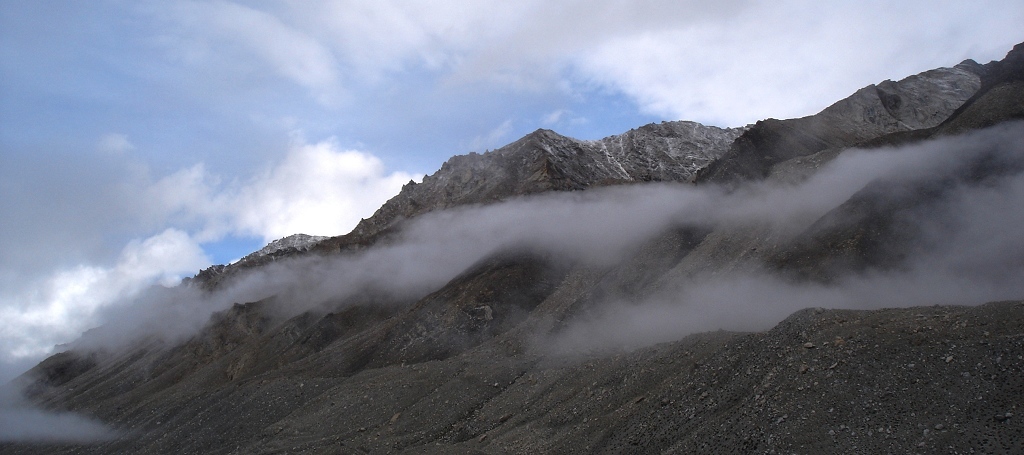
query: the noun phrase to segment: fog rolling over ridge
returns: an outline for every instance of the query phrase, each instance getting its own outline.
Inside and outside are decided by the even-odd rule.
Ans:
[[[309,311],[325,314],[355,304],[408,305],[441,287],[476,263],[503,251],[528,251],[562,267],[604,271],[621,268],[647,244],[673,228],[712,232],[694,252],[672,269],[643,280],[654,283],[637,296],[598,299],[554,334],[540,334],[535,347],[562,353],[620,348],[632,349],[708,330],[763,330],[802,307],[862,308],[973,303],[1024,297],[1024,241],[1019,234],[1024,212],[1024,123],[1014,122],[962,136],[937,139],[904,147],[846,151],[804,179],[774,178],[729,189],[713,185],[651,184],[609,187],[581,192],[551,193],[482,206],[470,206],[429,213],[405,222],[397,233],[365,250],[342,255],[293,257],[251,271],[210,293],[186,286],[155,289],[134,300],[114,307],[103,316],[105,324],[76,342],[78,349],[115,349],[144,335],[178,344],[206,326],[210,314],[240,303],[269,299],[271,311],[282,320]],[[824,221],[844,223],[845,205],[863,198],[884,206],[889,198],[899,202],[925,200],[896,210],[894,223],[914,228],[918,234],[900,248],[898,261],[856,270],[838,269],[829,280],[805,279],[777,263],[799,239],[811,237]],[[713,248],[717,244],[736,242],[735,236],[751,235],[760,243],[750,253],[724,264],[706,250]],[[983,179],[972,179],[979,166],[986,168]]]
[[[864,309],[926,305],[961,305],[1024,297],[1024,238],[1019,234],[1024,215],[1024,125],[1018,122],[960,137],[938,139],[906,147],[871,150],[849,150],[803,183],[783,187],[768,182],[740,189],[719,199],[711,218],[721,227],[752,222],[767,241],[758,248],[771,248],[771,236],[781,234],[775,245],[784,245],[795,230],[813,231],[806,221],[832,209],[840,223],[861,221],[847,218],[838,205],[854,196],[868,197],[883,206],[887,199],[906,202],[909,191],[919,203],[899,208],[893,224],[914,232],[899,249],[897,264],[860,270],[840,270],[827,282],[797,278],[755,259],[728,271],[696,264],[660,280],[657,291],[639,301],[608,301],[555,336],[542,338],[538,345],[561,353],[622,348],[632,349],[706,330],[765,330],[799,309],[812,307]],[[969,176],[980,167],[990,167],[988,175],[975,181]]]
[[[734,187],[665,183],[616,186],[577,192],[556,192],[428,213],[400,223],[398,229],[367,249],[342,254],[290,256],[242,273],[210,292],[195,286],[155,287],[102,313],[103,324],[67,347],[82,356],[94,352],[116,359],[148,345],[158,350],[194,343],[186,352],[204,346],[214,325],[242,317],[248,302],[264,302],[257,311],[285,326],[307,314],[349,316],[348,308],[381,307],[393,314],[414,313],[440,289],[456,287],[495,258],[529,257],[555,270],[552,280],[570,283],[575,275],[592,276],[599,292],[585,293],[569,312],[536,316],[561,320],[556,324],[521,323],[527,353],[567,358],[633,350],[706,331],[764,331],[799,309],[812,307],[870,309],[924,305],[973,304],[1024,297],[1024,239],[1018,233],[1024,219],[1024,122],[1011,122],[965,135],[936,139],[907,146],[845,151],[807,175],[779,175]],[[805,274],[791,256],[817,237],[864,222],[863,206],[890,208],[887,229],[913,232],[899,245],[888,247],[892,255],[866,267],[835,266],[826,276]],[[127,434],[80,414],[44,411],[8,388],[0,403],[1,441],[108,441]],[[683,257],[663,268],[649,266],[664,254],[658,243],[673,232],[692,232],[697,240]],[[439,344],[465,342],[440,337]],[[628,283],[647,283],[637,290]],[[484,308],[487,300],[468,310]]]

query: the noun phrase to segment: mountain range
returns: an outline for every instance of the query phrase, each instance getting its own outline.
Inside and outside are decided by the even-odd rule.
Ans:
[[[95,329],[14,381],[27,408],[74,418],[78,437],[0,442],[4,453],[469,453],[1024,453],[1024,370],[1024,241],[1019,234],[1024,212],[1024,50],[1021,43],[999,62],[966,62],[863,88],[812,116],[723,129],[687,121],[661,122],[591,142],[540,129],[497,150],[453,157],[419,183],[412,182],[348,234],[327,238],[293,235],[229,265],[211,266],[172,289],[154,288],[106,326]]]

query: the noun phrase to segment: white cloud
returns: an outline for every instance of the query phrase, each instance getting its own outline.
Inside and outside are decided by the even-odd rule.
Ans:
[[[161,233],[141,241],[133,240],[124,248],[114,271],[119,280],[115,288],[124,289],[134,292],[138,289],[137,283],[155,279],[165,286],[176,285],[182,273],[193,271],[209,262],[199,245],[187,233],[170,227]]]
[[[565,109],[557,109],[542,116],[540,120],[543,125],[547,127],[555,127],[567,124],[572,125],[580,125],[588,122],[587,118],[578,115],[573,111]]]
[[[511,119],[507,119],[486,133],[476,137],[470,142],[467,148],[473,151],[481,151],[486,148],[495,148],[503,145],[507,139],[509,134],[512,130],[513,124]]]
[[[342,94],[338,70],[338,64],[330,49],[300,29],[289,25],[273,15],[256,9],[230,2],[216,1],[197,3],[185,3],[178,9],[181,19],[196,32],[200,39],[221,45],[225,42],[238,43],[267,64],[280,75],[310,90],[319,102],[329,105],[336,103]]]
[[[138,294],[142,289],[155,284],[176,285],[183,274],[191,273],[208,264],[209,260],[198,245],[187,233],[174,229],[168,229],[144,240],[133,240],[124,247],[116,264],[110,267],[83,265],[57,271],[20,295],[0,295],[0,359],[5,363],[25,357],[37,357],[49,353],[56,344],[67,342],[96,324],[95,315],[101,309]]]
[[[387,200],[398,193],[404,183],[421,177],[403,172],[386,173],[383,162],[372,154],[354,150],[342,150],[333,139],[311,144],[295,143],[282,160],[246,180],[222,183],[220,178],[207,172],[201,164],[179,171],[160,180],[149,189],[150,199],[158,202],[166,212],[173,213],[198,226],[196,237],[203,242],[216,240],[225,235],[258,236],[268,242],[295,233],[315,235],[340,235],[348,232],[363,218],[368,217]]]
[[[767,117],[788,118],[812,114],[861,87],[890,78],[896,79],[939,66],[953,65],[966,58],[1000,58],[1019,37],[1014,25],[1024,19],[1024,9],[999,3],[947,6],[916,3],[863,2],[825,7],[799,0],[767,3],[753,2],[733,15],[711,22],[618,37],[584,49],[575,61],[579,73],[603,85],[619,89],[632,98],[647,112],[672,118],[691,119],[733,127]]]
[[[715,2],[650,0],[641,2],[620,0],[495,2],[454,0],[425,2],[357,1],[293,2],[263,11],[224,2],[201,3],[207,24],[220,34],[243,42],[284,75],[323,94],[332,86],[368,84],[374,88],[407,83],[406,78],[437,77],[444,89],[473,90],[481,84],[491,89],[538,93],[566,90],[586,90],[597,86],[625,94],[648,114],[734,126],[771,116],[781,118],[812,114],[863,86],[889,78],[899,78],[966,58],[999,58],[1019,39],[1018,24],[1024,21],[1024,8],[1017,2],[995,0],[984,2],[900,2],[870,1],[838,4],[791,0],[770,3],[743,1]]]
[[[313,144],[295,145],[281,163],[250,181],[235,194],[227,196],[219,202],[227,205],[222,209],[233,218],[232,230],[257,234],[268,240],[272,240],[299,232],[314,235],[339,235],[348,232],[361,218],[369,216],[388,199],[398,193],[402,185],[419,177],[402,171],[385,175],[384,164],[375,156],[355,150],[341,150],[334,141],[326,141]]]
[[[178,171],[149,184],[136,182],[124,188],[138,202],[142,217],[158,225],[172,226],[157,234],[127,242],[113,264],[106,265],[101,261],[59,268],[18,289],[0,292],[0,363],[12,365],[20,359],[43,356],[56,344],[68,342],[96,323],[97,313],[137,295],[142,289],[155,284],[170,286],[210,264],[210,259],[199,245],[227,236],[258,236],[268,241],[296,233],[339,235],[350,231],[361,218],[369,216],[389,198],[397,194],[403,184],[421,176],[400,172],[387,173],[382,160],[368,153],[341,149],[333,139],[311,144],[297,141],[280,161],[246,179],[222,179],[199,164]],[[101,143],[121,147],[129,141],[122,134],[104,137]]]
[[[129,141],[127,136],[123,134],[113,133],[103,135],[97,144],[97,148],[99,152],[114,155],[122,155],[135,149],[135,146]]]
[[[552,125],[557,124],[568,111],[564,109],[559,109],[546,114],[542,119],[542,123],[545,125]]]

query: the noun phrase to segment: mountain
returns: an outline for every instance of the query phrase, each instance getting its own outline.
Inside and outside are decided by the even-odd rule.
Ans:
[[[488,153],[456,156],[445,162],[437,172],[425,177],[422,183],[408,182],[398,195],[385,203],[372,217],[362,220],[351,233],[322,241],[311,248],[320,253],[357,250],[375,242],[377,236],[388,232],[403,220],[428,212],[466,205],[492,203],[516,197],[552,191],[575,191],[594,187],[643,182],[690,182],[699,170],[724,153],[745,128],[720,128],[687,121],[676,121],[646,125],[622,134],[595,141],[583,141],[563,136],[549,130],[538,130],[510,144]],[[215,266],[198,274],[199,281],[213,287],[238,270],[265,264],[267,259],[246,261],[231,267]]]
[[[110,427],[88,442],[0,443],[5,453],[740,453],[1015,453],[1024,451],[1019,401],[1024,382],[1024,284],[1024,249],[1018,228],[1024,216],[1024,43],[999,61],[981,65],[972,61],[870,86],[808,118],[761,121],[745,128],[723,129],[683,121],[649,125],[598,141],[579,141],[542,129],[495,151],[452,158],[436,173],[408,186],[350,233],[205,270],[178,289],[148,297],[159,323],[140,333],[103,327],[17,379],[28,400],[43,410],[88,416]],[[163,314],[203,316],[198,327],[162,333],[173,322]]]
[[[771,166],[793,158],[814,154],[828,149],[841,150],[892,133],[911,131],[933,127],[945,120],[979,89],[984,69],[974,61],[969,60],[950,68],[941,68],[908,77],[897,82],[887,80],[879,84],[866,87],[812,116],[787,120],[768,119],[758,122],[738,140],[733,143],[726,155],[701,171],[700,180],[709,182],[761,178],[767,175]]]
[[[723,154],[745,128],[718,128],[685,121],[646,125],[623,134],[594,141],[582,141],[566,137],[549,130],[538,130],[511,144],[489,153],[457,156],[444,163],[438,172],[424,178],[422,184],[411,184],[405,187],[398,196],[388,201],[374,216],[358,225],[354,232],[364,235],[382,231],[401,219],[413,217],[429,211],[441,210],[459,205],[487,203],[548,191],[574,191],[599,186],[644,182],[687,182],[693,179],[697,171]]]
[[[304,234],[294,234],[280,239],[275,240],[259,250],[244,257],[240,261],[253,260],[259,257],[278,254],[279,255],[283,252],[288,252],[292,250],[299,251],[306,251],[312,246],[327,238],[326,236],[312,236]]]

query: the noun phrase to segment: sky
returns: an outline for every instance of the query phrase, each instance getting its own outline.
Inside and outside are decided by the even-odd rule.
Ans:
[[[744,125],[766,117],[786,118],[810,115],[866,85],[972,59],[982,63],[1001,58],[1015,44],[1023,40],[1024,6],[1018,1],[606,1],[173,1],[0,1],[0,316],[0,381],[15,375],[95,324],[99,313],[155,284],[172,285],[210,265],[229,262],[288,234],[341,235],[371,214],[407,182],[434,172],[449,156],[497,148],[541,127],[582,139],[599,139],[651,122],[689,120],[723,127]]]

